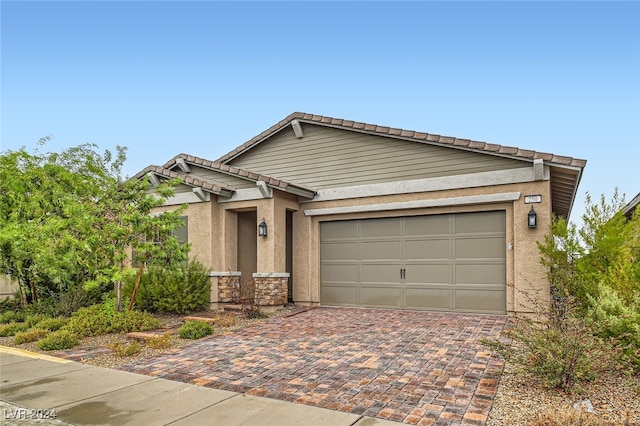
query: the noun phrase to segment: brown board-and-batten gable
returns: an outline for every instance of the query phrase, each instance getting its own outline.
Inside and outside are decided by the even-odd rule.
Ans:
[[[486,172],[506,172],[533,166],[549,166],[552,194],[552,209],[557,215],[565,217],[569,215],[586,160],[466,139],[443,136],[317,115],[296,112],[217,160],[222,163],[267,174],[319,189],[421,179],[472,176]]]
[[[271,175],[320,189],[418,179],[519,168],[529,166],[521,161],[495,156],[487,156],[470,151],[454,150],[438,146],[431,146],[404,140],[397,140],[386,137],[344,130],[305,123],[303,125],[304,137],[300,139],[296,137],[292,129],[288,128],[271,137],[268,143],[261,144],[232,160],[233,165]]]

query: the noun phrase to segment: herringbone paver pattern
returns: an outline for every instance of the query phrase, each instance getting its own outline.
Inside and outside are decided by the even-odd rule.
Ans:
[[[166,356],[123,366],[124,370],[211,387],[419,425],[481,425],[486,422],[503,364],[502,360],[490,357],[480,343],[481,337],[497,337],[508,320],[503,316],[344,308],[319,308],[293,316],[272,319],[246,329],[200,341],[172,352]]]

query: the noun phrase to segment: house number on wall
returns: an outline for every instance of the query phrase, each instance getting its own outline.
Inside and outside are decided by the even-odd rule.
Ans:
[[[527,204],[537,203],[541,203],[542,198],[541,195],[525,195],[524,199],[524,203]]]

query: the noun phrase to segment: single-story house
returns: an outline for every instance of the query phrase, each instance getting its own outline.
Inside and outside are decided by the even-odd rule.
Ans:
[[[549,284],[536,245],[548,231],[552,215],[569,217],[586,160],[476,141],[296,112],[215,161],[180,153],[162,166],[149,166],[135,175],[157,184],[159,180],[180,177],[181,183],[164,210],[188,202],[185,237],[192,245],[192,254],[211,269],[213,308],[236,297],[239,284],[254,279],[261,305],[280,305],[289,301],[306,305],[347,306],[505,314],[531,311],[528,297],[549,298]]]

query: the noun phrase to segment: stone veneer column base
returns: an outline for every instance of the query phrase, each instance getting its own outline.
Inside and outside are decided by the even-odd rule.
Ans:
[[[287,302],[289,273],[253,273],[253,279],[255,287],[255,303],[260,306],[284,306]]]
[[[211,303],[219,302],[226,303],[237,301],[240,297],[240,286],[241,272],[237,271],[230,271],[226,272],[212,272],[208,275],[212,277],[217,277],[217,292],[212,287],[212,297],[214,293],[217,297],[215,301],[213,297],[212,298]]]

